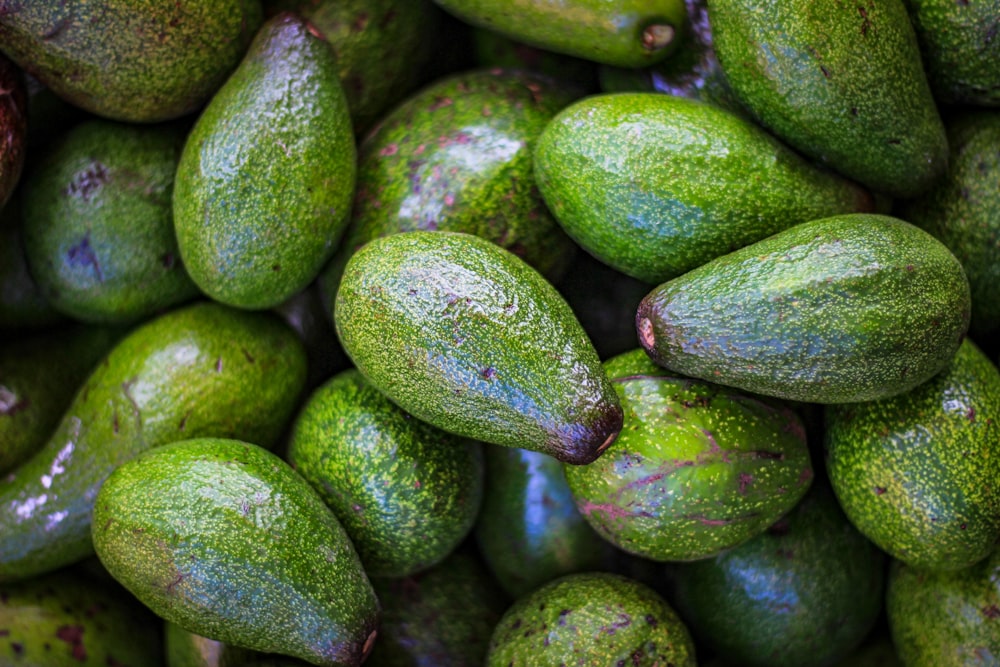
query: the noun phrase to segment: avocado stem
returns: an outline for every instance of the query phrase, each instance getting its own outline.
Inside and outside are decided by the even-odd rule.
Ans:
[[[652,24],[645,27],[642,33],[641,39],[643,48],[648,51],[653,52],[661,50],[666,47],[673,41],[676,31],[674,27],[668,24]]]

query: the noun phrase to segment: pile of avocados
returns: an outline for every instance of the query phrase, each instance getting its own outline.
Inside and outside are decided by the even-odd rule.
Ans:
[[[987,667],[1000,657],[1000,0],[104,0],[0,0],[0,667],[470,667]]]

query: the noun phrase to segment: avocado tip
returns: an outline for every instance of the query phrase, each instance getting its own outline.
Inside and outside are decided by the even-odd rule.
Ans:
[[[672,25],[663,23],[654,23],[645,27],[641,35],[641,40],[643,48],[648,51],[653,52],[659,51],[665,48],[672,43],[676,33],[676,29]]]

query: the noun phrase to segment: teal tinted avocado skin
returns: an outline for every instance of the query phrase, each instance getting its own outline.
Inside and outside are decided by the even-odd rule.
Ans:
[[[992,553],[1000,536],[1000,496],[993,483],[1000,474],[1000,446],[997,441],[997,429],[1000,422],[1000,372],[985,354],[966,338],[946,369],[929,381],[901,395],[879,401],[828,407],[826,413],[826,457],[828,473],[844,511],[860,531],[890,555],[915,567],[932,570],[954,570],[968,567]]]
[[[412,231],[375,239],[354,254],[348,263],[337,294],[334,316],[338,337],[359,371],[390,399],[412,415],[449,432],[490,443],[542,451],[566,463],[585,464],[597,458],[621,430],[622,408],[587,336],[563,298],[536,270],[490,241],[463,233]]]
[[[657,285],[729,252],[806,221],[844,213],[872,211],[872,197],[859,186],[829,172],[817,169],[750,121],[715,106],[670,95],[651,93],[623,93],[588,97],[562,110],[541,134],[535,152],[535,177],[542,195],[562,227],[579,245],[602,261],[635,278]]]
[[[947,163],[947,139],[921,63],[921,54],[903,0],[888,0],[860,5],[832,0],[792,0],[761,2],[746,0],[708,0],[715,50],[735,97],[768,129],[801,153],[878,192],[898,197],[916,196],[940,177]]]
[[[94,553],[89,529],[94,499],[102,483],[113,470],[146,449],[174,441],[199,436],[237,437],[273,447],[296,406],[305,378],[305,354],[295,334],[272,315],[240,312],[218,304],[202,302],[166,313],[134,330],[116,345],[83,384],[45,446],[15,471],[0,481],[0,581],[23,579],[70,564]]]
[[[199,288],[216,301],[254,310],[276,306],[312,282],[334,249],[347,222],[356,173],[356,152],[347,104],[339,79],[335,55],[328,43],[313,35],[303,20],[288,12],[269,19],[254,38],[242,63],[212,99],[189,134],[177,170],[173,201],[177,239],[184,265]]]
[[[193,632],[255,650],[291,655],[325,667],[355,667],[363,661],[376,637],[379,604],[352,545],[340,524],[312,488],[279,457],[255,445],[225,438],[193,438],[150,450],[117,469],[102,486],[94,504],[93,538],[97,554],[110,573],[156,614]]]
[[[906,391],[931,378],[949,363],[969,326],[970,308],[969,285],[960,263],[941,243],[919,228],[892,217],[869,214],[851,214],[806,222],[717,259],[655,288],[641,301],[636,318],[639,341],[655,362],[677,373],[780,398],[817,403],[841,403],[874,400]]]
[[[256,652],[205,637],[188,631],[174,623],[164,620],[164,632],[166,667],[243,667],[255,657],[259,657]]]
[[[28,130],[28,95],[23,75],[17,66],[7,58],[0,54],[0,90],[5,91],[0,101],[0,167],[0,209],[7,203],[19,181],[27,152]]]
[[[476,520],[483,496],[483,464],[481,444],[449,434],[411,417],[371,385],[355,368],[334,376],[310,396],[296,417],[288,445],[287,460],[317,491],[343,525],[359,553],[367,573],[372,576],[402,577],[424,570],[446,557],[466,537]]]
[[[196,110],[212,95],[239,60],[262,18],[260,0],[104,0],[100,2],[73,0],[66,2],[4,0],[0,5],[0,40],[8,56],[47,86],[73,104],[103,117],[132,122],[154,122],[174,118]]]

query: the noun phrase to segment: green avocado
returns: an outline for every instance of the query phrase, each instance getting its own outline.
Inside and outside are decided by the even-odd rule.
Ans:
[[[324,667],[356,667],[365,659],[377,635],[379,604],[347,534],[314,490],[279,457],[253,444],[224,438],[193,438],[149,450],[115,470],[102,485],[94,503],[93,540],[98,557],[112,575],[159,616],[195,633],[254,650],[291,655]]]
[[[189,274],[201,290],[215,300],[241,308],[260,309],[276,306],[311,283],[333,251],[347,221],[356,176],[356,151],[346,99],[338,77],[336,56],[328,43],[314,35],[302,18],[284,12],[267,21],[252,42],[243,61],[210,102],[189,134],[178,165],[173,196],[175,228],[181,256]]]
[[[478,236],[455,232],[411,231],[375,239],[355,253],[346,266],[334,307],[335,326],[342,344],[360,372],[395,403],[414,416],[447,431],[481,441],[544,452],[566,463],[585,464],[595,460],[619,433],[622,422],[621,405],[593,347],[565,300],[540,274],[510,252]]]
[[[844,213],[869,212],[873,207],[872,197],[858,186],[834,174],[817,169],[753,123],[716,106],[675,96],[652,93],[624,93],[588,97],[562,110],[542,132],[535,151],[535,177],[544,200],[568,235],[595,257],[632,277],[657,285],[720,256],[802,222]]]
[[[98,488],[113,470],[142,451],[173,441],[199,436],[238,437],[266,446],[274,446],[297,404],[305,379],[305,354],[295,334],[273,315],[237,311],[218,304],[201,302],[165,314],[137,328],[116,345],[83,384],[44,447],[7,477],[0,479],[0,581],[22,579],[68,565],[93,553],[90,532],[91,511]]]
[[[807,156],[876,191],[899,197],[916,196],[940,177],[947,164],[947,138],[923,69],[919,47],[903,0],[844,2],[837,0],[789,0],[760,3],[756,0],[708,0],[715,50],[731,89],[739,100],[766,128]]]
[[[22,172],[27,152],[28,130],[28,93],[24,77],[20,70],[11,60],[0,54],[0,130],[0,209],[8,202],[18,183]]]
[[[806,222],[719,258],[655,288],[640,304],[636,318],[639,341],[655,362],[675,372],[761,394],[805,402],[840,403],[874,400],[907,391],[931,378],[951,361],[967,329],[970,315],[969,285],[960,263],[944,245],[919,228],[895,218],[872,214],[850,214]]]
[[[256,652],[205,637],[188,631],[174,623],[165,620],[164,629],[166,667],[242,667],[248,662],[260,656]]]
[[[483,497],[483,462],[480,444],[449,434],[414,418],[392,403],[353,368],[332,378],[309,397],[293,423],[286,458],[293,468],[309,482],[333,511],[352,540],[369,575],[380,577],[402,577],[424,570],[445,558],[472,531]]]
[[[31,0],[27,2],[7,1],[0,4],[0,43],[8,56],[47,86],[73,104],[103,117],[132,122],[151,122],[171,119],[196,110],[210,97],[236,65],[260,23],[262,14],[260,0]]]

